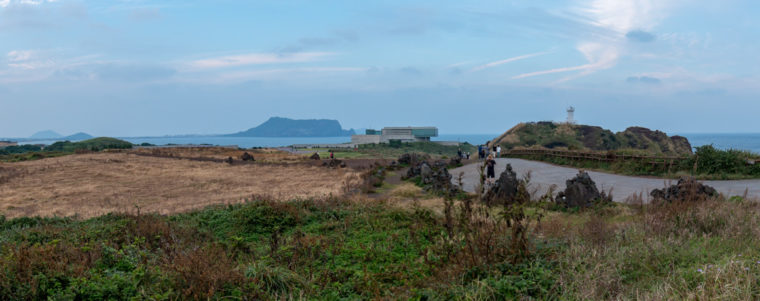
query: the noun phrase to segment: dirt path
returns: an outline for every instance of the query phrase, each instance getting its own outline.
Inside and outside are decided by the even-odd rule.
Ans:
[[[497,159],[496,174],[497,178],[505,168],[508,162],[521,178],[526,172],[531,171],[531,189],[535,189],[540,193],[545,193],[551,185],[555,185],[560,189],[564,189],[566,180],[571,178],[577,174],[578,169],[557,166],[541,162],[518,159],[511,159],[502,158]],[[589,171],[589,175],[597,184],[598,188],[608,191],[612,188],[614,201],[621,202],[631,195],[641,193],[647,201],[650,190],[664,187],[669,183],[674,183],[676,180],[625,176],[599,172]],[[756,180],[702,181],[706,184],[712,186],[725,195],[743,195],[747,190],[748,198],[760,198],[760,180]],[[463,166],[450,171],[456,184],[458,175],[463,172],[464,191],[473,192],[478,181],[479,175],[479,165],[476,163]]]

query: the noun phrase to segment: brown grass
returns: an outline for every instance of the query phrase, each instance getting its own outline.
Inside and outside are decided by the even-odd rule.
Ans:
[[[8,164],[0,164],[0,169],[13,169],[14,175],[0,184],[0,212],[8,217],[31,216],[66,216],[77,215],[84,218],[96,216],[112,212],[132,212],[138,207],[143,212],[155,212],[163,214],[181,212],[214,204],[240,202],[255,195],[282,200],[342,194],[345,178],[350,178],[355,171],[348,169],[332,169],[301,164],[253,164],[231,165],[220,163],[140,156],[124,153],[85,154]]]
[[[231,157],[235,160],[240,160],[243,153],[247,152],[254,157],[257,162],[274,163],[291,163],[307,161],[309,160],[308,156],[299,154],[293,154],[275,149],[263,149],[241,150],[236,148],[218,147],[164,147],[156,148],[153,147],[149,148],[137,148],[129,150],[118,151],[136,154],[163,156],[170,156],[182,158],[209,158],[222,160]]]

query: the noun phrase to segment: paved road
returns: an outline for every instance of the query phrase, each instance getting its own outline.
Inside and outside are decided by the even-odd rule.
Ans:
[[[497,179],[504,170],[507,163],[511,164],[517,175],[521,178],[526,172],[531,171],[531,190],[535,189],[540,193],[544,194],[551,185],[557,185],[556,191],[563,190],[565,186],[565,181],[577,175],[578,169],[557,166],[541,162],[518,159],[498,158],[496,168]],[[648,201],[648,194],[653,189],[661,188],[676,182],[675,180],[626,176],[590,171],[589,174],[600,190],[608,191],[612,188],[613,200],[617,202],[622,202],[631,195],[642,193],[644,199]],[[704,183],[713,187],[725,195],[743,195],[746,189],[750,198],[760,198],[760,180],[733,180],[731,181],[703,181]],[[479,178],[479,163],[459,167],[450,171],[456,184],[459,173],[463,173],[464,190],[473,192]]]

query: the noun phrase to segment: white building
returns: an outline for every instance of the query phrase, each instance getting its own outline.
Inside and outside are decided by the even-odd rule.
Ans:
[[[390,141],[413,142],[430,141],[432,137],[438,137],[438,131],[436,127],[386,127],[379,131],[371,129],[366,130],[365,135],[352,135],[351,140],[351,144],[356,144],[389,143]]]

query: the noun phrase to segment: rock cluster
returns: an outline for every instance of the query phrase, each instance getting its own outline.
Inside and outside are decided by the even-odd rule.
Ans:
[[[332,168],[338,168],[336,167],[344,168],[347,166],[346,163],[340,160],[336,159],[331,159],[326,161],[325,161],[321,164],[324,166],[326,166]]]
[[[448,164],[452,167],[458,167],[462,165],[462,158],[457,156],[450,159]]]
[[[650,194],[655,201],[664,201],[668,202],[681,201],[700,201],[709,199],[718,196],[718,192],[713,187],[702,184],[692,177],[683,177],[678,180],[677,184],[661,189],[653,189]]]
[[[253,156],[247,152],[244,152],[243,156],[242,154],[241,156],[241,160],[244,161],[255,161],[255,160],[254,156]]]
[[[314,154],[310,156],[310,159],[315,160],[319,160],[321,159],[318,153],[315,152]]]
[[[432,165],[427,161],[421,161],[408,169],[405,179],[411,179],[419,176],[420,182],[426,191],[431,191],[441,193],[447,193],[451,195],[458,194],[459,188],[451,184],[452,175],[448,171],[446,161],[435,161]]]
[[[398,163],[402,165],[409,165],[411,166],[419,164],[421,162],[430,160],[431,158],[430,156],[426,154],[410,153],[406,153],[402,155],[398,158]]]
[[[575,177],[566,181],[566,189],[558,194],[555,201],[567,208],[576,207],[590,207],[596,204],[607,203],[612,202],[612,197],[607,195],[603,192],[600,193],[594,181],[590,177],[588,173],[584,171],[580,171]]]
[[[501,174],[496,182],[484,194],[482,199],[488,206],[509,204],[515,202],[517,195],[520,182],[512,168],[511,164],[507,164],[506,169]]]

